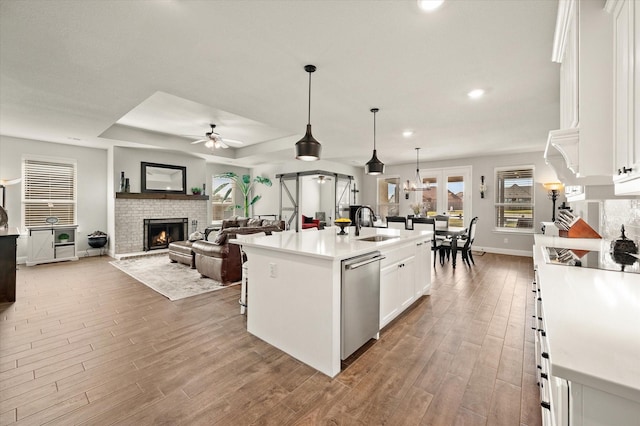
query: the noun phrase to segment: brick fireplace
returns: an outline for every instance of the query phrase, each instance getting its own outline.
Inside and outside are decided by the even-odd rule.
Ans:
[[[115,255],[145,252],[145,240],[144,223],[145,219],[154,221],[160,219],[181,220],[186,219],[186,224],[180,223],[183,227],[184,239],[188,238],[188,234],[196,230],[192,225],[193,221],[198,221],[197,230],[203,231],[207,224],[207,218],[208,196],[177,195],[167,196],[163,194],[124,194],[117,193],[115,201],[115,231],[113,241]]]

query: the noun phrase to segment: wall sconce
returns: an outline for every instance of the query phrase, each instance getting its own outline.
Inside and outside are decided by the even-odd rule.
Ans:
[[[553,182],[549,183],[543,183],[544,188],[548,191],[548,196],[552,201],[552,217],[551,221],[555,223],[555,214],[556,206],[555,208],[556,201],[559,195],[559,191],[563,188],[563,184],[559,182]]]
[[[481,176],[481,183],[479,187],[481,198],[485,198],[485,194],[487,191],[487,186],[485,183],[485,175]]]

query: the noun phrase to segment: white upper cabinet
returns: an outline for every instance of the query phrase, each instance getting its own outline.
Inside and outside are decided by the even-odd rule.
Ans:
[[[640,8],[634,0],[609,0],[606,4],[606,10],[613,15],[614,36],[613,41],[614,67],[613,79],[614,83],[614,96],[613,109],[614,113],[613,144],[614,159],[613,166],[613,177],[616,195],[640,195],[640,104],[639,100],[640,84],[638,80],[640,73],[639,57],[637,51],[640,41],[640,33],[637,29],[637,23],[640,16]]]
[[[560,114],[561,132],[550,133],[546,152],[547,163],[551,163],[550,158],[559,152],[566,163],[561,166],[569,170],[571,177],[579,180],[566,179],[565,184],[582,182],[592,184],[611,184],[611,166],[613,159],[611,144],[613,129],[613,114],[612,110],[613,96],[613,55],[611,47],[613,36],[613,25],[610,17],[603,8],[603,3],[598,1],[560,0],[559,4],[552,60],[561,64],[560,93]],[[559,170],[558,164],[552,164],[560,176],[567,175],[567,170]]]

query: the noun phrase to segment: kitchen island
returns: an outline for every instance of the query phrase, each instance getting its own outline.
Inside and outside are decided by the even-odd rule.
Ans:
[[[431,276],[430,245],[432,231],[410,231],[382,228],[362,228],[359,236],[354,236],[355,228],[350,226],[348,235],[337,235],[337,228],[331,227],[320,231],[299,232],[287,231],[267,236],[250,238],[242,242],[243,250],[247,253],[249,281],[248,291],[247,329],[251,333],[330,377],[334,377],[340,372],[341,328],[341,261],[378,251],[385,257],[381,264],[380,313],[380,329],[421,296],[429,293]],[[377,236],[393,237],[384,241],[363,241],[363,237]]]

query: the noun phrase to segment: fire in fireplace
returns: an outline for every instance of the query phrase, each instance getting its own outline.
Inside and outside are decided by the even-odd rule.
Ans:
[[[144,219],[144,251],[167,248],[172,241],[181,241],[185,240],[188,233],[188,218],[184,218],[170,219],[165,218],[161,219]]]

